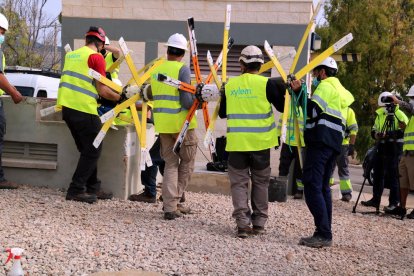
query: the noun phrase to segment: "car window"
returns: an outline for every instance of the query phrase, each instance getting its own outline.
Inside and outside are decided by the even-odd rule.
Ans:
[[[45,90],[39,90],[36,97],[41,97],[46,98],[47,96],[47,91]]]
[[[20,86],[15,86],[16,88],[22,95],[23,96],[33,97],[34,93],[34,88],[30,87]]]

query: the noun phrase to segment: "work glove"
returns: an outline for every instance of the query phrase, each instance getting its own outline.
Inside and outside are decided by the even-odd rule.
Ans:
[[[141,92],[140,90],[141,97],[144,101],[148,101],[153,100],[151,85],[149,84],[143,84],[141,87]]]
[[[353,157],[355,153],[354,146],[353,144],[349,144],[348,151],[348,156],[352,156]]]
[[[123,87],[122,93],[120,94],[121,98],[118,101],[118,103],[121,103],[132,97],[138,93],[140,93],[140,89],[139,86],[135,85],[125,85],[127,86]]]
[[[290,87],[295,93],[296,94],[300,92],[301,90],[302,83],[301,80],[297,80],[295,76],[296,75],[290,74],[287,77],[287,83],[288,87]]]
[[[220,93],[216,85],[214,84],[208,84],[204,85],[201,91],[201,96],[203,100],[203,101],[208,102],[217,101],[220,97]]]

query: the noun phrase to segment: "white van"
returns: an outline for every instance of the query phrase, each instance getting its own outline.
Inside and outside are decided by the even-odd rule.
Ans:
[[[34,97],[53,98],[57,98],[58,91],[60,79],[60,73],[53,72],[49,71],[45,71],[40,69],[34,69],[23,67],[16,66],[14,67],[7,67],[5,71],[5,75],[8,80],[23,96]]]

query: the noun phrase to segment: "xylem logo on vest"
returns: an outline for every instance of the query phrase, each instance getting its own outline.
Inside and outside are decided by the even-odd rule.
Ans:
[[[240,98],[256,98],[257,96],[252,95],[252,89],[248,88],[242,88],[238,87],[237,89],[234,89],[230,91],[230,96]]]

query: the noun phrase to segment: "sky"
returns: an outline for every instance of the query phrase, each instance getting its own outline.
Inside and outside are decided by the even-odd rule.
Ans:
[[[58,16],[62,9],[62,5],[61,0],[48,0],[45,6],[45,11],[46,11],[48,15],[53,16]]]

